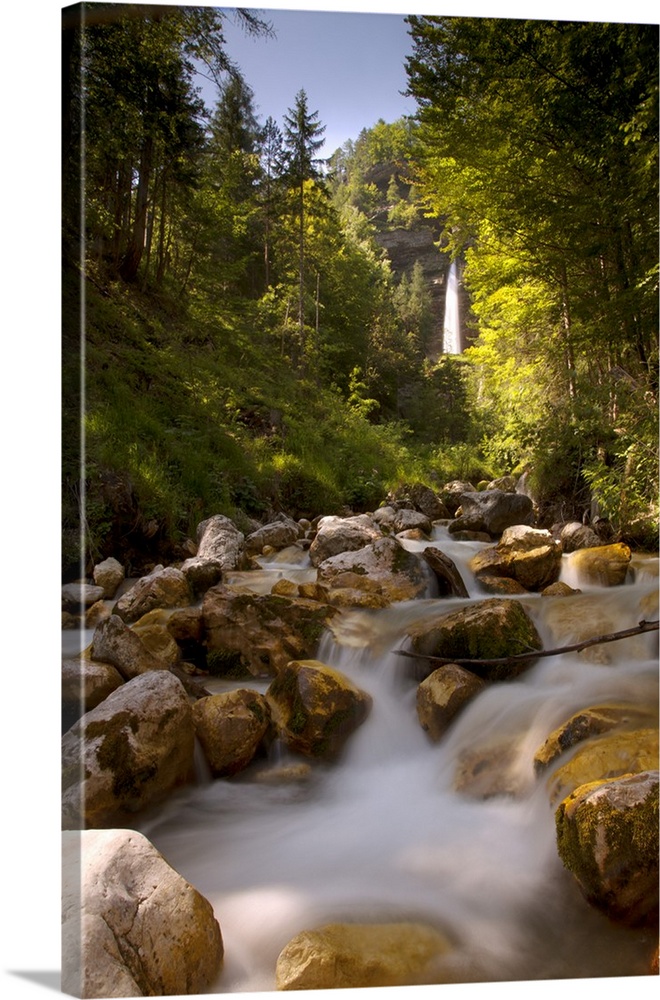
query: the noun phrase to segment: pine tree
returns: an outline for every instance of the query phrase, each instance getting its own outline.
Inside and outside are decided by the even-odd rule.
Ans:
[[[314,156],[322,146],[325,127],[318,121],[319,111],[309,112],[306,92],[302,88],[295,97],[295,105],[284,117],[284,145],[286,153],[286,174],[292,184],[297,190],[298,211],[299,289],[298,318],[301,359],[304,366],[305,346],[305,325],[304,302],[305,272],[305,211],[304,202],[305,182],[319,177],[318,165],[321,161]]]

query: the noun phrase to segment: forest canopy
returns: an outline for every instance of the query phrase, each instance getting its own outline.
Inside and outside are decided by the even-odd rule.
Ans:
[[[402,481],[440,482],[531,470],[541,503],[577,516],[595,499],[620,532],[650,540],[657,520],[658,35],[656,26],[409,16],[412,51],[406,74],[419,111],[409,118],[369,125],[326,160],[318,160],[325,125],[301,85],[282,121],[259,119],[252,90],[224,41],[226,17],[236,18],[248,33],[271,34],[271,25],[251,11],[195,7],[86,4],[65,11],[63,40],[64,460],[64,528],[73,537],[82,518],[86,543],[98,556],[127,535],[143,544],[187,537],[200,517],[219,512],[245,518],[284,508],[298,514],[373,507]],[[418,259],[396,268],[385,249],[387,233],[422,233],[436,241],[439,281],[444,281],[450,257],[461,261],[472,345],[459,357],[434,354],[434,285]],[[199,97],[199,65],[217,82],[217,100],[209,109]],[[124,484],[126,524],[117,528],[117,499],[107,483]],[[80,299],[86,303],[84,346],[79,342]],[[81,396],[79,359],[84,348],[87,392]]]

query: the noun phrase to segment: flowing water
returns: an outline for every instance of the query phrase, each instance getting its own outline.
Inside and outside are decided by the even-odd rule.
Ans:
[[[440,743],[432,744],[417,720],[415,661],[398,655],[409,623],[466,604],[466,600],[428,598],[377,611],[349,610],[319,644],[318,659],[337,668],[373,697],[372,713],[350,738],[338,763],[313,764],[307,781],[275,783],[259,780],[264,768],[277,768],[293,761],[281,747],[234,779],[210,781],[200,774],[199,783],[144,819],[140,827],[173,866],[211,901],[222,930],[226,961],[215,992],[273,991],[278,952],[300,931],[336,921],[372,922],[421,920],[441,928],[453,942],[453,950],[433,972],[435,982],[480,982],[644,975],[658,939],[646,932],[618,928],[586,904],[556,854],[553,808],[544,779],[535,777],[531,758],[549,733],[578,709],[613,698],[656,707],[658,679],[654,632],[596,648],[590,655],[571,653],[541,659],[517,680],[489,686],[462,711]],[[583,594],[566,598],[521,597],[548,649],[573,641],[565,630],[556,642],[557,616],[571,615],[576,636],[592,618],[591,635],[626,628],[657,615],[657,560],[640,560],[625,587],[583,589]],[[485,748],[488,760],[505,744],[509,794],[485,798],[455,791],[456,769],[465,753]],[[263,563],[263,570],[234,576],[232,582],[266,592],[277,578],[311,579],[314,573],[304,555],[296,560],[290,549]],[[456,542],[440,527],[432,541],[457,563],[473,600],[484,597],[466,566],[479,543]],[[564,557],[564,576],[572,579],[571,557]],[[245,682],[239,686],[265,689],[265,684]],[[406,542],[408,548],[419,549],[424,543]]]
[[[452,261],[447,274],[447,278],[443,332],[443,354],[457,355],[462,353],[459,307],[458,284],[458,274],[456,261]]]

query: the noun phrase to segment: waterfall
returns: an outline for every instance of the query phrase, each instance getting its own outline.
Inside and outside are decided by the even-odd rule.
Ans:
[[[444,322],[443,331],[443,354],[461,354],[462,350],[458,293],[458,287],[459,281],[456,261],[452,260],[447,276]]]

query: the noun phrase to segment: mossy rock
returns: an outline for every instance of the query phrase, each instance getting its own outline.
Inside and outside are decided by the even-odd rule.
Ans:
[[[286,745],[292,750],[316,758],[331,759],[338,755],[348,737],[365,719],[371,706],[371,697],[356,687],[338,671],[315,660],[290,662],[280,670],[266,693],[274,720]]]
[[[553,731],[534,755],[534,768],[537,773],[542,772],[561,755],[566,753],[578,744],[612,730],[628,730],[642,726],[648,726],[657,720],[657,712],[649,708],[622,703],[618,704],[613,703],[587,707],[574,714]]]
[[[622,776],[612,781],[596,781],[581,786],[563,800],[556,812],[557,846],[559,855],[566,868],[574,875],[585,898],[614,921],[630,926],[656,926],[658,917],[658,856],[659,848],[658,825],[658,774],[656,770]]]
[[[572,758],[554,772],[548,783],[551,801],[554,805],[582,785],[596,781],[613,779],[628,773],[637,773],[658,768],[658,730],[656,726],[623,731],[615,730],[599,737],[590,739],[573,754]]]
[[[542,649],[543,645],[533,622],[519,601],[493,598],[478,602],[443,615],[434,621],[418,624],[411,629],[409,634],[414,652],[460,662],[466,660],[494,660]],[[496,664],[462,664],[484,679],[493,681],[511,679],[531,667],[534,659],[517,662]]]

